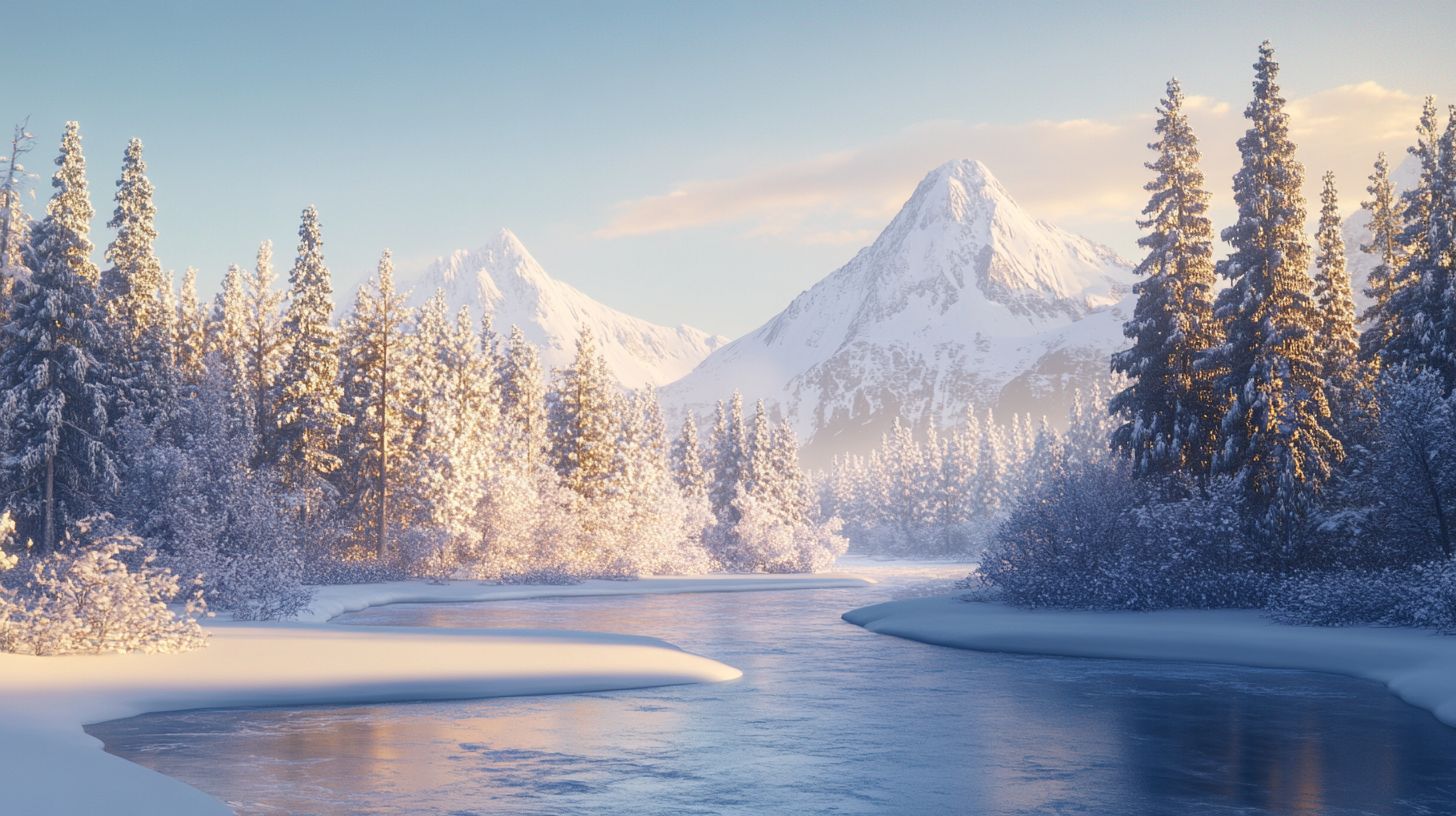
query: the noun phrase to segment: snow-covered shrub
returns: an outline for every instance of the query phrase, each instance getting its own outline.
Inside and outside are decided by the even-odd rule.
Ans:
[[[1273,595],[1269,605],[1271,618],[1284,623],[1327,626],[1379,625],[1435,628],[1449,632],[1456,629],[1456,562],[1448,559],[1408,567],[1304,574],[1287,578]]]
[[[828,570],[847,549],[847,541],[837,534],[842,524],[837,518],[822,523],[810,519],[797,524],[787,521],[770,506],[752,494],[741,494],[735,503],[742,516],[732,531],[732,545],[719,553],[722,566],[729,571],[780,573],[819,572]]]
[[[167,605],[181,593],[178,575],[152,565],[156,556],[143,550],[140,540],[125,533],[107,533],[87,547],[69,539],[61,550],[33,563],[28,585],[5,600],[5,618],[0,644],[5,650],[40,655],[106,651],[181,652],[205,646],[207,636],[195,620],[207,610],[200,592],[185,600],[183,615],[176,615]],[[96,521],[88,519],[77,524],[82,535],[91,532]]]
[[[1108,462],[1074,469],[1056,476],[1018,505],[982,559],[976,583],[999,588],[1005,600],[1018,606],[1090,609],[1243,608],[1263,606],[1276,579],[1256,567],[1243,532],[1237,491],[1227,481],[1219,481],[1183,500],[1156,500],[1149,482],[1132,479],[1123,462]]]

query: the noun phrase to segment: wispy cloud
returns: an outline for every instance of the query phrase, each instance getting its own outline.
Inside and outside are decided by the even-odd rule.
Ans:
[[[1145,190],[1155,98],[1144,113],[1108,120],[1037,121],[1010,125],[970,124],[954,121],[926,122],[881,141],[731,178],[686,182],[670,192],[618,204],[608,224],[594,233],[599,238],[635,236],[714,225],[742,225],[745,235],[768,235],[803,243],[844,243],[869,240],[895,212],[927,171],[952,158],[972,158],[982,160],[1033,215],[1070,226],[1112,222],[1131,223],[1147,200]],[[1341,182],[1347,211],[1356,207],[1373,159],[1380,149],[1397,154],[1411,139],[1421,99],[1368,82],[1329,90],[1288,103],[1292,129],[1311,183],[1306,192],[1317,200],[1319,176],[1333,168]],[[1240,108],[1227,101],[1195,96],[1188,99],[1187,110],[1204,149],[1204,168],[1217,207],[1229,207],[1228,183],[1240,160],[1234,143],[1246,127]]]

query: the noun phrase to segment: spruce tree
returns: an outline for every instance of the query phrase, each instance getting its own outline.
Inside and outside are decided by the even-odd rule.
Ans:
[[[1319,354],[1314,344],[1320,317],[1309,295],[1309,249],[1304,232],[1303,168],[1295,159],[1284,102],[1276,82],[1278,66],[1266,41],[1256,64],[1255,97],[1244,114],[1253,124],[1238,144],[1244,161],[1233,182],[1239,220],[1221,234],[1235,251],[1217,269],[1231,283],[1216,299],[1215,316],[1225,327],[1227,341],[1209,354],[1221,372],[1216,390],[1232,401],[1222,422],[1225,441],[1214,462],[1216,470],[1232,475],[1257,515],[1253,524],[1276,558],[1290,558],[1295,527],[1344,450],[1331,433]]]
[[[722,402],[718,403],[715,423],[710,436],[710,444],[713,480],[709,495],[713,512],[720,524],[730,527],[740,519],[734,503],[743,484],[748,466],[748,441],[744,423],[741,394],[735,391],[731,401],[731,407],[725,408]]]
[[[1342,237],[1337,193],[1333,173],[1328,171],[1323,177],[1322,206],[1315,238],[1317,249],[1315,261],[1314,296],[1319,308],[1315,338],[1316,348],[1322,362],[1321,375],[1326,385],[1327,398],[1339,424],[1354,407],[1356,392],[1364,383],[1358,360],[1359,334],[1355,327],[1355,310],[1346,263],[1345,247]]]
[[[549,448],[549,433],[546,412],[546,393],[543,373],[538,351],[526,338],[518,326],[513,325],[505,353],[500,360],[501,370],[499,375],[501,394],[502,412],[509,430],[505,442],[512,456],[534,465],[545,461]]]
[[[704,469],[699,441],[699,435],[693,414],[688,412],[683,424],[681,432],[673,447],[673,457],[674,471],[678,484],[684,495],[690,498],[706,498],[708,494],[709,476]]]
[[[237,417],[247,416],[250,423],[254,418],[248,408],[247,392],[248,374],[248,307],[242,270],[234,263],[227,271],[221,292],[217,295],[210,327],[209,350],[217,354],[230,394],[230,410]]]
[[[253,428],[259,439],[258,453],[254,465],[266,462],[278,448],[278,429],[275,385],[289,348],[288,338],[282,330],[282,306],[285,294],[273,288],[276,277],[272,262],[272,241],[260,243],[253,272],[243,274],[245,328],[244,339],[245,378],[241,386],[246,408],[252,415]]]
[[[1166,98],[1160,101],[1156,132],[1160,138],[1148,148],[1159,152],[1157,160],[1145,165],[1159,175],[1144,187],[1152,194],[1138,226],[1151,232],[1137,242],[1149,252],[1135,272],[1147,276],[1133,287],[1139,297],[1131,320],[1124,325],[1124,334],[1134,342],[1131,347],[1112,356],[1112,370],[1133,378],[1109,403],[1109,410],[1124,420],[1111,439],[1114,448],[1131,457],[1137,475],[1163,475],[1180,471],[1205,476],[1211,463],[1220,407],[1212,396],[1210,372],[1193,364],[1222,338],[1212,314],[1214,272],[1211,223],[1206,213],[1210,196],[1205,190],[1198,143],[1182,109],[1184,97],[1177,79],[1168,82]]]
[[[64,524],[95,512],[118,485],[115,463],[106,443],[108,435],[109,372],[102,370],[99,350],[107,335],[97,299],[98,270],[90,260],[89,224],[94,213],[89,199],[77,123],[68,121],[52,185],[56,191],[47,205],[47,214],[32,232],[29,250],[32,274],[18,289],[5,330],[7,344],[0,362],[5,388],[0,406],[0,421],[5,429],[5,506],[15,512],[22,535],[38,540],[43,552],[53,549]]]
[[[104,310],[110,337],[105,351],[106,363],[117,385],[113,410],[118,416],[134,409],[142,421],[150,422],[167,413],[175,402],[177,387],[174,350],[165,329],[173,322],[166,313],[162,288],[168,284],[152,246],[158,236],[154,224],[156,209],[152,201],[154,187],[146,177],[141,140],[132,138],[124,154],[121,178],[116,183],[116,209],[107,226],[117,231],[104,256],[112,265],[101,273],[98,296]]]
[[[359,289],[352,317],[345,323],[342,350],[343,411],[351,420],[341,436],[340,450],[362,530],[367,530],[377,557],[389,557],[388,536],[392,487],[400,482],[401,448],[406,444],[406,367],[408,360],[406,327],[412,313],[405,305],[408,294],[396,293],[392,279],[393,266],[390,251],[385,249],[378,264],[378,277]]]
[[[277,434],[271,454],[289,485],[308,491],[317,486],[317,478],[338,468],[339,460],[333,451],[340,430],[349,420],[338,410],[342,392],[339,380],[338,331],[331,323],[333,309],[330,275],[324,261],[317,212],[311,205],[303,212],[297,258],[290,274],[290,298],[281,329],[290,349],[273,390],[277,413]]]
[[[1367,190],[1371,198],[1360,205],[1371,215],[1368,227],[1372,241],[1359,247],[1362,252],[1379,256],[1380,262],[1370,271],[1365,294],[1374,301],[1361,318],[1367,327],[1359,338],[1362,361],[1379,365],[1382,351],[1393,336],[1399,324],[1392,311],[1397,294],[1410,280],[1403,275],[1406,255],[1399,241],[1404,225],[1404,205],[1395,192],[1385,152],[1381,152],[1377,157]]]
[[[1369,344],[1380,344],[1377,353],[1382,367],[1403,376],[1427,370],[1437,373],[1449,393],[1456,375],[1456,339],[1448,324],[1446,297],[1452,281],[1449,254],[1451,247],[1450,222],[1452,204],[1449,200],[1449,158],[1443,158],[1441,129],[1434,101],[1427,97],[1418,129],[1418,143],[1408,150],[1421,161],[1420,182],[1402,196],[1404,225],[1398,239],[1405,260],[1401,267],[1382,280],[1384,297],[1380,305],[1378,333]]]
[[[197,270],[189,266],[184,273],[180,299],[176,312],[176,353],[178,374],[183,384],[194,394],[206,376],[206,362],[208,325],[207,316],[197,295],[196,280]]]
[[[583,326],[577,342],[577,353],[572,367],[560,372],[551,404],[550,421],[553,464],[565,485],[589,501],[601,498],[610,490],[614,470],[615,450],[620,425],[617,396],[610,371],[598,351],[590,327]]]

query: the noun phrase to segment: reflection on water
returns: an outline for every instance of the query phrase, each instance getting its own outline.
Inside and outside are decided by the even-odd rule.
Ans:
[[[742,593],[384,607],[347,617],[350,624],[566,628],[652,635],[737,666],[745,677],[728,683],[582,695],[324,708],[224,710],[149,715],[88,728],[114,753],[183,780],[232,803],[243,814],[849,814],[1456,814],[1456,732],[1369,683],[1334,676],[1225,667],[1031,657],[958,651],[874,635],[837,619],[843,610],[914,590],[906,586],[932,576],[901,573],[875,589]]]

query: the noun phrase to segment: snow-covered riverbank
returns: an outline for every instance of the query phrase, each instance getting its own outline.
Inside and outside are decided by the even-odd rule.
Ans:
[[[1380,682],[1406,702],[1432,712],[1443,723],[1456,727],[1456,638],[1425,630],[1363,627],[1335,628],[1286,626],[1270,622],[1251,610],[1182,610],[1151,612],[1091,612],[1018,609],[999,604],[960,601],[953,594],[878,604],[844,613],[843,619],[874,632],[944,646],[978,650],[1079,657],[1200,662],[1342,674]]]
[[[547,630],[431,629],[339,626],[322,623],[241,623],[208,620],[209,647],[185,654],[44,656],[0,655],[0,814],[199,816],[232,812],[224,804],[180,782],[108,754],[80,726],[155,711],[218,707],[380,702],[582,692],[729,680],[742,676],[739,670],[656,639],[627,635]],[[305,620],[322,621],[341,613],[389,603],[469,601],[539,597],[865,586],[873,582],[845,574],[793,576],[725,575],[533,587],[457,582],[445,585],[412,582],[323,588]]]

